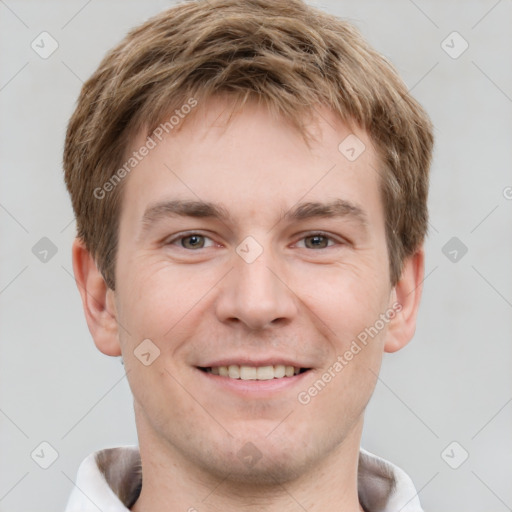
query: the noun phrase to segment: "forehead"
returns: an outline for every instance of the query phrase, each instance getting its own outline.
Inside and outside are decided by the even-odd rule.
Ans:
[[[271,114],[265,106],[250,102],[236,112],[226,99],[217,98],[198,105],[188,114],[175,115],[172,123],[160,125],[160,130],[152,133],[149,139],[143,131],[133,140],[127,156],[148,144],[150,139],[152,148],[128,176],[124,191],[123,206],[130,205],[130,211],[137,210],[140,218],[142,208],[158,200],[177,199],[191,199],[218,203],[236,214],[236,210],[270,210],[274,206],[282,212],[302,200],[313,201],[342,198],[353,203],[376,201],[380,211],[378,162],[369,137],[362,129],[347,126],[326,107],[318,106],[306,128],[311,137],[308,144],[292,122],[283,117]]]

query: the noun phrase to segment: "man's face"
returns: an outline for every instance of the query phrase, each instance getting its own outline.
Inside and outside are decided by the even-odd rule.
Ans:
[[[380,364],[388,325],[380,320],[396,300],[390,282],[383,207],[379,192],[378,162],[368,136],[362,131],[354,132],[367,148],[352,162],[353,151],[340,152],[338,145],[352,132],[324,108],[314,132],[318,140],[309,147],[287,121],[271,117],[264,108],[250,103],[227,124],[226,104],[219,100],[198,106],[194,117],[155,146],[126,179],[120,223],[115,298],[121,348],[134,400],[140,440],[219,476],[231,473],[241,480],[256,481],[269,477],[283,481],[301,474],[338,453],[342,446],[359,442],[363,412],[373,390]],[[146,142],[142,135],[133,144],[133,151]],[[373,327],[366,344],[358,340]]]

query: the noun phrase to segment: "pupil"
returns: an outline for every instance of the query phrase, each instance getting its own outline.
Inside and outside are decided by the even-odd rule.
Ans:
[[[184,246],[186,247],[190,247],[194,248],[198,247],[202,247],[202,237],[198,235],[192,235],[190,236],[185,238],[184,241]]]
[[[325,247],[326,238],[322,236],[317,236],[319,235],[315,236],[309,237],[310,243],[313,247]]]

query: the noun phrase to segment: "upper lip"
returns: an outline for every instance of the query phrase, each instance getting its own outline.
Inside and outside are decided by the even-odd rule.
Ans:
[[[257,359],[249,357],[234,357],[218,359],[198,365],[201,368],[207,368],[233,365],[253,367],[276,366],[278,365],[291,366],[298,368],[310,368],[310,366],[297,361],[292,360],[277,356],[275,357],[268,357],[260,359]]]

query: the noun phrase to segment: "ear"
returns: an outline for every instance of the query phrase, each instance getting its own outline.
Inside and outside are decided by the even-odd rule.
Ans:
[[[73,267],[75,278],[81,297],[87,323],[91,334],[98,349],[106,355],[115,356],[121,355],[114,297],[114,292],[107,285],[93,258],[81,240],[77,238],[73,243],[72,252]]]
[[[402,275],[392,291],[392,303],[395,303],[396,316],[390,321],[384,348],[385,352],[392,353],[404,347],[412,338],[415,332],[417,315],[421,298],[424,275],[424,251],[422,246],[416,253],[406,259],[403,266]]]

